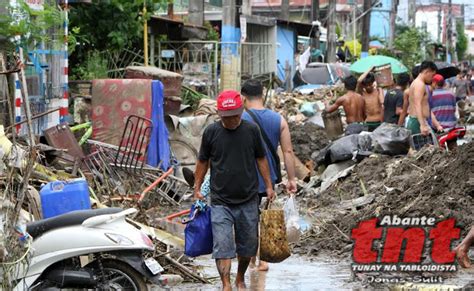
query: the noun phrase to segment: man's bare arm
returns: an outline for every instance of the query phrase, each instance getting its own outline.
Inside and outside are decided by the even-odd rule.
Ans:
[[[401,116],[403,113],[403,107],[396,107],[396,115],[399,115],[401,118]],[[400,124],[400,120],[399,118],[399,122]]]
[[[209,166],[209,161],[203,161],[198,159],[196,165],[195,175],[194,192],[194,198],[197,199],[203,199],[203,197],[200,190],[206,174],[208,170]]]
[[[294,153],[291,140],[291,136],[288,124],[283,117],[281,120],[281,129],[280,142],[284,158],[285,167],[288,177],[287,191],[291,192],[296,192],[296,179],[295,162]]]
[[[400,114],[399,120],[398,123],[399,126],[403,126],[408,112],[409,98],[409,89],[404,90],[403,103],[402,111]]]
[[[433,126],[438,130],[436,131],[443,131],[443,128],[437,119],[435,114],[432,111],[431,113],[431,117]]]
[[[381,120],[383,123],[384,119],[384,97],[383,90],[380,88],[378,89],[379,93],[378,97],[381,108]]]
[[[362,94],[362,84],[361,86],[362,81],[366,78],[369,73],[372,72],[375,67],[371,67],[368,71],[365,72],[358,78],[357,83],[356,92],[359,92],[357,93]]]
[[[336,111],[339,107],[343,105],[344,100],[344,96],[340,96],[342,97],[338,98],[334,104],[329,106],[330,107],[326,108],[326,112],[330,113]]]

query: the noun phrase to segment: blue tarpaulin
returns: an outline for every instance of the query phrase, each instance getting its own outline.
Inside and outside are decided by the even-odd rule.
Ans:
[[[168,136],[169,134],[164,119],[164,103],[163,84],[157,80],[152,81],[152,116],[153,128],[151,134],[147,158],[149,166],[157,167],[161,160],[161,169],[166,170],[170,167],[170,148],[168,140]]]

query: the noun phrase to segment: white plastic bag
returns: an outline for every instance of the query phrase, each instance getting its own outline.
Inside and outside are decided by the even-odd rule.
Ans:
[[[287,238],[289,243],[295,243],[299,240],[301,233],[300,225],[299,221],[300,219],[295,200],[294,195],[290,195],[290,198],[286,202],[284,206],[285,220],[286,226]]]

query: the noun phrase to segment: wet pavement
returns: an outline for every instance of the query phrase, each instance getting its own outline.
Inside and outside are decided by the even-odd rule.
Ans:
[[[321,290],[325,289],[342,290],[348,290],[352,287],[350,282],[351,275],[349,263],[338,263],[327,258],[318,258],[317,260],[311,261],[298,256],[292,256],[282,263],[276,264],[269,264],[270,268],[270,272],[260,272],[252,270],[247,271],[246,282],[249,290]],[[209,285],[183,284],[171,290],[199,291],[204,290],[220,290],[220,282],[214,260],[207,257],[196,260],[194,264],[203,266],[202,272],[207,277],[212,278],[213,284]],[[235,276],[237,271],[237,261],[234,259],[232,267],[232,280],[235,280]]]
[[[350,261],[338,261],[326,256],[320,256],[311,260],[298,256],[293,256],[279,264],[270,264],[270,272],[260,272],[253,270],[247,271],[246,278],[247,287],[249,291],[272,290],[290,290],[294,291],[319,290],[343,290],[366,289],[367,285],[360,280],[355,278],[352,274],[350,266]],[[191,291],[220,290],[220,282],[214,261],[209,257],[195,259],[195,264],[202,267],[201,271],[205,277],[210,278],[211,284],[193,284],[185,283],[170,289],[174,291]],[[444,290],[474,286],[469,284],[474,284],[474,268],[469,269],[461,269],[450,276],[444,276],[444,281],[442,285],[432,284],[428,284],[408,285],[416,290],[424,287],[429,289]],[[232,269],[232,279],[234,282],[237,269],[237,263],[234,259]],[[402,285],[392,284],[383,286],[394,288],[399,291]]]

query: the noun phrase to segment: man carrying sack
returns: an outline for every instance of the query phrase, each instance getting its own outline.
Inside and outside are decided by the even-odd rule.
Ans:
[[[238,270],[235,284],[238,289],[246,289],[244,276],[252,257],[256,255],[258,247],[258,233],[259,211],[258,182],[257,167],[266,185],[266,193],[269,200],[273,200],[275,195],[272,185],[269,167],[265,154],[265,149],[259,129],[255,124],[241,119],[243,108],[241,96],[237,91],[228,90],[222,92],[217,99],[217,109],[221,120],[208,126],[204,132],[198,159],[196,166],[194,192],[195,199],[203,199],[200,189],[209,166],[211,170],[210,189],[211,219],[213,238],[213,254],[223,285],[223,290],[232,290],[230,279],[231,260],[238,255]]]
[[[277,153],[278,146],[281,145],[286,171],[288,176],[288,180],[286,186],[287,193],[296,193],[297,189],[295,173],[295,165],[294,156],[289,127],[287,121],[278,113],[264,107],[263,86],[257,79],[250,79],[243,84],[241,91],[245,101],[246,112],[243,113],[242,118],[255,124],[259,127],[266,147],[266,158],[269,163],[272,182],[273,186],[281,181],[281,177],[280,160]],[[261,176],[259,176],[259,195],[260,199],[266,196],[265,190],[266,186]],[[260,259],[258,267],[258,271],[267,271],[269,267],[265,261]],[[252,258],[251,267],[255,267],[256,257]]]

